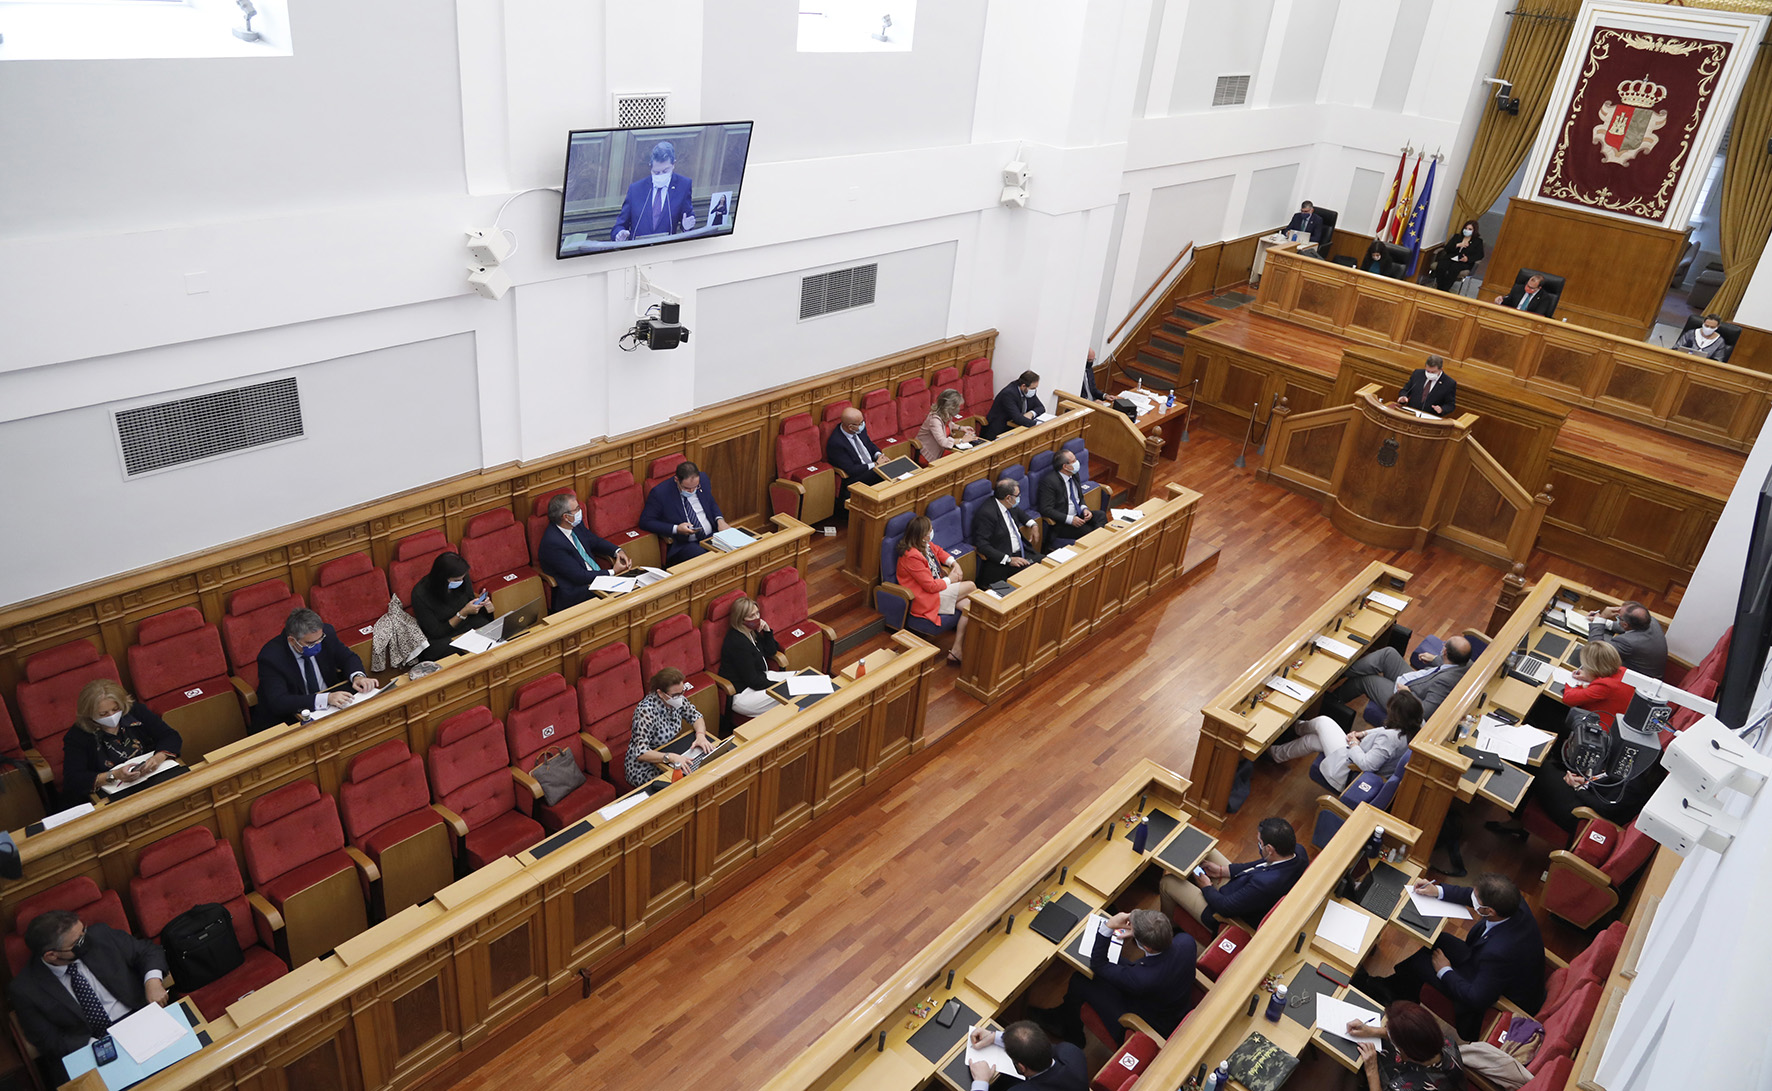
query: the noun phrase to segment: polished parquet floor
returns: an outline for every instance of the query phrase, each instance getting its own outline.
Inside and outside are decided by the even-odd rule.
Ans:
[[[928,726],[938,754],[861,813],[839,821],[742,891],[697,919],[677,924],[676,937],[596,986],[591,997],[503,1042],[504,1052],[455,1084],[462,1091],[492,1091],[514,1077],[558,1091],[613,1087],[756,1088],[815,1039],[1139,758],[1147,756],[1185,775],[1191,767],[1203,703],[1295,624],[1297,619],[1375,558],[1415,572],[1404,622],[1422,634],[1485,626],[1503,574],[1439,548],[1420,553],[1377,550],[1340,536],[1312,500],[1254,481],[1253,469],[1233,469],[1238,442],[1196,428],[1178,463],[1163,463],[1160,474],[1204,493],[1190,556],[1218,548],[1217,570],[1129,618],[1120,633],[1056,665],[1018,697],[987,709],[952,690],[953,669],[941,668]],[[1233,858],[1246,855],[1256,820],[1281,813],[1307,834],[1317,792],[1301,763],[1285,767],[1259,762],[1252,799],[1223,835]],[[1488,868],[1514,873],[1529,895],[1536,891],[1548,846],[1497,845],[1477,814],[1464,852],[1472,873]],[[817,539],[812,595],[827,622],[864,616],[836,573],[843,540]],[[1557,557],[1534,556],[1529,579],[1553,570],[1617,595],[1639,596],[1642,590]],[[1539,914],[1553,948],[1579,949],[1583,936]],[[1651,609],[1672,611],[1668,599],[1650,595]]]

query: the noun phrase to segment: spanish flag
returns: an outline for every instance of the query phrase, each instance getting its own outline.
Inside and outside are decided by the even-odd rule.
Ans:
[[[1400,156],[1399,163],[1380,222],[1375,231],[1375,239],[1385,239],[1393,232],[1393,220],[1396,215],[1398,197],[1408,153],[1406,149]]]
[[[1407,226],[1413,208],[1416,179],[1419,174],[1420,155],[1418,155],[1406,189],[1391,218],[1389,237],[1386,241],[1394,243],[1399,242]]]

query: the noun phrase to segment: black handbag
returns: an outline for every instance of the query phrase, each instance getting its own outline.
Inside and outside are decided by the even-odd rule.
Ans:
[[[174,917],[162,931],[160,942],[166,954],[171,975],[180,991],[187,993],[212,983],[243,964],[244,957],[235,932],[231,915],[223,905],[204,902]]]

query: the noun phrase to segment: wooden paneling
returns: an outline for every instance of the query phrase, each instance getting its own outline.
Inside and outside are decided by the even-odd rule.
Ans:
[[[1530,268],[1565,277],[1565,286],[1557,308],[1557,317],[1597,330],[1639,339],[1647,336],[1657,319],[1672,274],[1686,245],[1686,234],[1641,222],[1601,216],[1565,206],[1512,197],[1485,270],[1484,299],[1510,291],[1518,269]]]

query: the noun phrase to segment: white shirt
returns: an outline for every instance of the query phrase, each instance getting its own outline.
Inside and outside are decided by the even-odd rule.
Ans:
[[[1001,500],[997,500],[1005,523],[1009,530],[1012,547],[1011,554],[1019,554],[1023,548],[1023,542],[1011,510],[1008,505]]]
[[[685,522],[700,528],[700,532],[704,535],[713,534],[713,528],[707,517],[696,492],[685,494],[679,489],[679,495],[682,500],[686,516]]]
[[[91,985],[107,1016],[113,1023],[131,1015],[131,1010],[110,993],[92,970],[81,962],[83,974]],[[77,1007],[80,1003],[68,978],[69,966],[55,965],[44,961],[44,964],[75,1000]],[[162,979],[163,974],[158,970],[150,970],[144,977],[144,982]]]
[[[1080,514],[1080,505],[1079,488],[1077,484],[1076,475],[1064,473],[1061,469],[1061,478],[1064,482],[1067,502],[1067,516],[1073,518]]]
[[[847,429],[843,429],[863,466],[873,465],[873,457],[868,451],[863,441],[861,431],[850,433]]]
[[[321,681],[320,689],[314,696],[313,711],[320,712],[329,709],[329,693],[324,685],[323,675],[320,671],[317,656],[310,658],[291,648],[291,653],[296,660],[298,673],[304,684],[312,684],[317,677]],[[359,671],[351,675],[352,680],[364,674]],[[309,670],[310,662],[313,669]]]

